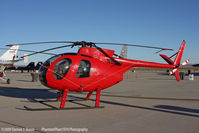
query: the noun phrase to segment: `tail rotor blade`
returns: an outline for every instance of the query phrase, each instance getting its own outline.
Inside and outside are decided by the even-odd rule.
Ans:
[[[184,61],[181,65],[182,66],[183,66],[189,63],[191,61],[188,59]]]
[[[189,63],[191,61],[188,59],[184,61],[180,66],[180,67],[185,65]],[[173,69],[172,71],[170,71],[169,75],[171,75],[176,72],[178,68]]]
[[[173,69],[172,71],[170,71],[169,75],[171,75],[177,71],[177,68]]]

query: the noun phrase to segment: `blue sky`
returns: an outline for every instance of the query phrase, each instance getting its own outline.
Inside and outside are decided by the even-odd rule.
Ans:
[[[107,42],[128,43],[172,48],[176,51],[178,50],[182,40],[186,40],[187,44],[183,58],[183,60],[190,58],[192,63],[199,63],[199,7],[199,0],[127,0],[50,0],[0,0],[0,46],[3,47],[7,44],[12,43],[37,42],[40,41],[57,41],[61,40],[74,41],[81,41],[81,40],[97,42]],[[128,50],[128,58],[160,62],[164,62],[159,55],[155,54],[156,50],[130,47]],[[20,49],[40,50],[56,46],[58,46],[50,44],[46,45],[21,46]],[[40,54],[29,58],[30,61],[44,61],[51,56],[46,56]],[[65,49],[55,50],[54,53],[61,53],[65,52],[76,51],[77,49],[71,49],[67,48]],[[105,48],[114,49],[118,54],[122,47],[114,46],[102,46]],[[162,54],[172,55],[173,52],[166,51]],[[19,55],[23,55],[25,53],[19,53]],[[1,55],[4,51],[0,51]]]

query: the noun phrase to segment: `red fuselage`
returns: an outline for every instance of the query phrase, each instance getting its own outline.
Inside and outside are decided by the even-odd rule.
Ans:
[[[41,83],[48,87],[55,89],[60,90],[59,97],[58,95],[57,101],[61,100],[60,108],[64,108],[67,95],[68,91],[89,92],[84,100],[88,100],[94,91],[96,91],[96,99],[95,106],[99,108],[100,102],[100,98],[101,90],[110,87],[119,82],[123,80],[123,74],[128,70],[133,67],[148,67],[169,68],[173,68],[172,72],[175,76],[177,81],[180,81],[178,67],[179,69],[181,59],[186,43],[183,41],[174,61],[165,55],[160,55],[168,64],[150,62],[113,57],[115,51],[106,49],[102,49],[98,47],[92,48],[94,47],[83,47],[76,53],[69,53],[57,55],[49,59],[40,67],[39,74],[40,79]]]

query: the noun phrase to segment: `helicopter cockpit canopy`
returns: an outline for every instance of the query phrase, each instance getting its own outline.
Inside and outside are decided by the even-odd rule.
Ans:
[[[54,56],[50,58],[46,61],[44,62],[43,66],[50,66],[52,63],[53,62],[58,58],[64,55],[76,55],[76,53],[61,53],[63,54],[59,54]]]
[[[76,53],[62,53],[64,54],[59,54],[52,57],[45,61],[43,65],[40,67],[39,72],[39,76],[40,80],[43,85],[47,86],[47,82],[46,75],[48,68],[55,60],[62,56],[67,55],[76,55]],[[57,63],[53,71],[53,74],[55,78],[59,80],[62,79],[63,79],[63,78],[67,73],[70,67],[72,61],[68,58],[69,59],[62,60]]]

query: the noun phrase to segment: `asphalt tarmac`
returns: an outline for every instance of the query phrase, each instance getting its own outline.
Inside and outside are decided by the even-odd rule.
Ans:
[[[199,74],[196,74],[194,81],[189,80],[187,74],[185,77],[180,83],[176,82],[174,76],[169,76],[163,72],[138,72],[131,73],[127,74],[122,82],[102,91],[101,101],[100,105],[104,108],[92,108],[95,104],[95,95],[92,95],[90,100],[86,101],[82,99],[86,97],[86,93],[79,93],[69,92],[66,103],[66,107],[63,111],[58,109],[60,102],[54,102],[57,96],[56,91],[45,87],[39,82],[32,82],[31,79],[30,73],[7,73],[7,75],[11,80],[11,84],[5,84],[2,80],[0,83],[0,132],[70,132],[113,133],[193,133],[199,133]]]

